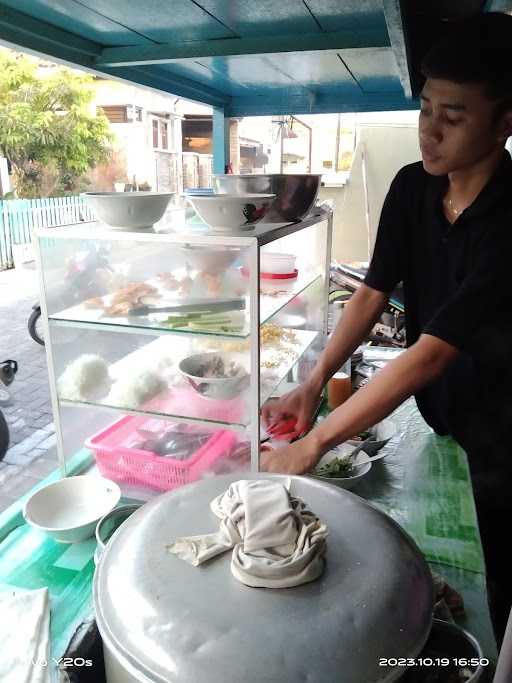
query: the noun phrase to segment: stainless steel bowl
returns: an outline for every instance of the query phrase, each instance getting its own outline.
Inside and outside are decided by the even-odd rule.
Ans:
[[[434,619],[429,637],[423,650],[416,659],[425,661],[425,666],[416,666],[407,670],[401,682],[406,683],[423,683],[424,681],[437,680],[441,682],[454,679],[449,677],[453,670],[466,668],[472,671],[471,676],[466,679],[466,683],[483,683],[490,680],[484,667],[480,662],[485,658],[480,645],[473,635],[455,624]],[[469,667],[453,665],[455,660],[461,661],[472,660],[478,665]],[[441,665],[440,659],[449,660],[450,665]]]
[[[320,184],[321,175],[311,174],[256,174],[252,175],[216,175],[213,179],[215,193],[226,194],[267,193],[276,195],[265,218],[265,222],[273,223],[292,222],[300,220],[309,214],[315,202]]]

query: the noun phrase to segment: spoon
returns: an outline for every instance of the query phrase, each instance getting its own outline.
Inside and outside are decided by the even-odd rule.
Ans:
[[[352,462],[352,468],[363,466],[371,462],[384,458],[388,454],[384,449],[384,453],[378,454],[368,458],[370,459],[358,463]],[[353,460],[353,456],[358,454],[363,448],[366,443],[370,441],[374,437],[369,437],[361,444],[354,449],[349,455],[350,460]]]

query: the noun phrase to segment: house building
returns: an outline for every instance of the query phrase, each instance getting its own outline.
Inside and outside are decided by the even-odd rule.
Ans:
[[[92,177],[97,189],[112,190],[115,184],[123,185],[127,183],[138,188],[178,193],[182,191],[181,150],[181,124],[180,115],[176,113],[175,106],[178,99],[173,97],[120,82],[97,78],[94,84],[96,94],[93,105],[97,111],[102,111],[108,119],[116,139],[114,157],[110,165],[100,167],[93,172]]]

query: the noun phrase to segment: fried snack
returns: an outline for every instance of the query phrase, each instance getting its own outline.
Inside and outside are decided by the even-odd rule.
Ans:
[[[96,309],[98,308],[103,309],[104,307],[104,303],[102,297],[97,297],[86,300],[83,304],[86,309]]]
[[[155,287],[146,283],[133,283],[125,287],[116,291],[112,298],[110,305],[104,307],[104,312],[107,316],[114,317],[122,317],[128,315],[131,310],[138,308],[142,305],[141,299],[150,295],[157,295],[159,291]]]

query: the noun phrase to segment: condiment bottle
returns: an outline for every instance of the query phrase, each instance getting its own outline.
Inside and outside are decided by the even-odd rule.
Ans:
[[[350,397],[352,392],[351,383],[351,359],[349,358],[337,372],[332,377],[327,384],[328,406],[331,410],[333,410],[346,401]]]

